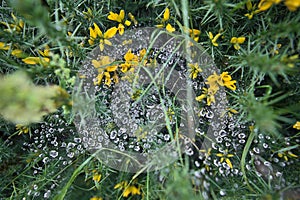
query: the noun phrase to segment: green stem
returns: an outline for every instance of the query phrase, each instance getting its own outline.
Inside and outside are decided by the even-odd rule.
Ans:
[[[244,180],[245,180],[248,187],[252,192],[255,192],[253,188],[250,185],[248,179],[246,175],[245,167],[246,161],[246,157],[249,151],[251,145],[255,136],[256,135],[254,129],[250,134],[247,141],[242,154],[241,163],[241,172],[242,170]]]

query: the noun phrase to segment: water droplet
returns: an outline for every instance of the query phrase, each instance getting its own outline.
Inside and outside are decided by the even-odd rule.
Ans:
[[[42,158],[44,159],[42,160],[44,164],[48,163],[49,159],[48,157],[44,157],[46,158]]]
[[[44,193],[44,198],[49,198],[51,194],[51,191],[50,190],[46,190],[48,191]]]
[[[54,158],[56,158],[58,156],[58,152],[54,150],[51,150],[50,152],[50,156]]]
[[[225,190],[221,189],[220,191],[220,195],[223,196],[227,195],[226,194]]]
[[[38,187],[35,183],[33,186],[34,191],[35,190],[39,189],[38,188]]]
[[[75,154],[74,152],[71,152],[66,155],[70,158],[73,158]]]

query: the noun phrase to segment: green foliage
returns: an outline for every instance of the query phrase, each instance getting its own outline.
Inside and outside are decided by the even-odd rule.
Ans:
[[[102,1],[80,0],[76,1],[60,0],[3,0],[0,6],[0,116],[0,173],[1,177],[0,190],[0,199],[101,199],[260,199],[296,199],[300,185],[299,179],[300,135],[297,124],[300,120],[300,78],[299,74],[300,32],[300,7],[293,11],[291,6],[300,1],[283,0],[276,4],[271,2],[269,9],[257,11],[261,1],[246,0],[242,1],[208,0],[201,1],[157,0],[138,0],[132,1],[118,0]],[[75,99],[81,92],[74,85],[76,76],[81,77],[80,70],[89,53],[99,44],[89,45],[90,29],[95,22],[103,33],[120,23],[107,19],[110,12],[118,13],[123,9],[131,25],[125,28],[125,32],[140,27],[153,27],[161,23],[167,6],[171,12],[168,22],[179,33],[185,34],[185,38],[191,37],[195,46],[200,45],[213,59],[220,73],[227,71],[236,83],[237,90],[229,90],[225,87],[228,106],[222,113],[226,118],[226,128],[227,140],[215,143],[215,148],[207,149],[193,149],[193,154],[187,156],[183,153],[179,161],[161,170],[148,173],[146,169],[135,174],[117,171],[109,168],[95,158],[94,152],[86,150],[74,127],[76,117],[71,114],[76,109],[80,111],[83,117],[87,116],[93,111],[89,105],[95,103],[96,111],[108,117],[109,102],[101,93],[110,90],[102,84],[98,87],[97,102],[92,99]],[[198,116],[208,115],[210,108],[206,104],[207,93],[203,101],[199,102]],[[197,139],[191,141],[191,147],[197,147],[208,136],[200,131],[196,131]],[[113,132],[116,128],[114,122],[100,128],[108,132]],[[201,31],[198,35],[187,35],[186,26]],[[236,46],[233,37],[246,39]],[[137,90],[133,95],[133,100],[139,99],[141,91]],[[206,87],[204,78],[197,80],[200,87]],[[126,181],[127,185],[116,189],[115,186]],[[203,94],[203,89],[194,92],[198,95]],[[200,129],[210,123],[206,120]],[[129,17],[130,12],[136,21]],[[177,139],[180,134],[171,136]],[[230,169],[227,158],[232,165]],[[170,121],[165,125],[170,127]],[[126,192],[131,192],[126,198]],[[73,101],[77,103],[73,108]]]

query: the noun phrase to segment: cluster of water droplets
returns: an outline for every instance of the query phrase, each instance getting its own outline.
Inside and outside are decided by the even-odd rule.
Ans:
[[[47,175],[47,183],[44,182],[34,183],[26,195],[46,199],[51,197],[51,191],[55,190],[58,185],[67,178],[63,176],[61,171],[68,166],[81,154],[85,152],[82,142],[82,140],[77,133],[74,126],[69,124],[58,115],[52,115],[50,122],[44,122],[39,124],[33,129],[31,137],[23,143],[23,150],[28,151],[32,155],[28,162],[34,164],[29,172],[33,173],[28,176],[40,177],[39,176]]]

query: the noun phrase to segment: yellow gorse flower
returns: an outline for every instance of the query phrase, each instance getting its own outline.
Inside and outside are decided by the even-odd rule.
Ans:
[[[207,105],[209,106],[212,104],[210,103],[215,103],[215,98],[214,96],[216,93],[218,91],[213,88],[204,88],[202,89],[203,93],[200,96],[196,97],[196,101],[200,101],[199,102],[203,100],[205,97],[207,101]]]
[[[224,153],[217,153],[216,156],[220,157],[220,162],[223,163],[225,161],[230,168],[231,168],[232,170],[233,166],[229,158],[233,157],[235,155],[231,154],[228,154],[228,150],[225,150]]]
[[[91,198],[89,199],[91,200],[103,200],[103,198],[95,196]]]
[[[296,55],[286,56],[288,55],[283,55],[280,60],[280,61],[288,66],[288,67],[293,68],[295,66],[295,62],[296,64],[299,60],[299,58],[298,54],[294,54]]]
[[[25,125],[21,124],[17,124],[16,127],[16,129],[18,133],[18,135],[25,134],[29,133],[29,127]]]
[[[169,20],[170,16],[170,12],[169,8],[166,8],[164,13],[163,15],[163,19],[161,19],[161,24],[156,25],[156,27],[161,28],[165,27],[167,31],[172,33],[173,32],[175,31],[175,28],[169,23],[166,22]]]
[[[298,120],[293,126],[294,129],[300,130],[300,122]]]
[[[193,63],[189,63],[188,65],[190,69],[189,70],[190,74],[190,78],[195,79],[197,78],[198,74],[198,73],[202,72],[202,70],[198,65],[198,63],[194,63],[193,65]]]
[[[241,44],[245,42],[245,37],[232,37],[230,43],[232,43],[233,44],[235,49],[238,50],[240,49],[240,44]]]
[[[261,0],[258,5],[259,12],[260,11],[265,11],[269,9],[273,4],[277,4],[281,2],[281,0]]]
[[[214,46],[218,46],[217,40],[221,35],[221,33],[216,34],[218,35],[213,36],[212,32],[209,32],[209,38]]]
[[[98,174],[97,172],[93,174],[93,180],[96,182],[100,182],[101,178],[101,174]]]
[[[100,38],[100,42],[99,46],[101,51],[105,50],[104,49],[104,45],[110,45],[111,47],[112,43],[108,40],[113,37],[114,37],[118,30],[118,28],[114,27],[113,27],[109,29],[103,34],[102,32],[96,23],[94,23],[94,28],[91,27],[89,28],[90,32],[90,39],[88,41],[90,45],[94,45],[95,41],[98,37]]]
[[[288,9],[293,12],[294,11],[296,11],[300,6],[300,0],[285,0],[284,4],[285,4]]]
[[[124,74],[125,73],[133,66],[136,66],[138,63],[138,56],[132,53],[130,48],[124,56],[125,62],[121,64],[120,63],[121,70]]]
[[[91,9],[89,7],[88,10],[85,12],[83,12],[85,20],[86,19],[88,19],[89,22],[93,17],[93,13]]]
[[[277,4],[281,2],[283,0],[261,0],[258,5],[259,11],[265,11],[269,9],[273,4]],[[285,0],[284,3],[289,10],[292,11],[292,12],[297,10],[300,6],[300,0]]]
[[[119,77],[118,79],[117,71],[118,65],[112,65],[113,61],[109,56],[101,56],[100,60],[92,60],[92,65],[96,68],[98,69],[98,74],[94,82],[94,85],[100,85],[102,82],[102,80],[105,76],[105,85],[110,86],[111,84],[111,78],[113,78],[114,82],[117,83],[119,82]],[[111,77],[111,73],[113,72],[113,77]]]
[[[212,104],[210,103],[215,103],[215,98],[214,96],[219,89],[219,86],[224,86],[232,90],[235,90],[237,86],[233,85],[237,82],[234,80],[233,81],[230,75],[228,75],[228,72],[224,72],[220,75],[217,75],[215,71],[214,74],[210,75],[207,79],[207,82],[204,82],[209,85],[209,88],[202,88],[203,92],[200,96],[196,97],[197,102],[198,101],[202,101],[205,98],[207,98],[207,105],[209,106]]]
[[[0,50],[9,50],[10,49],[10,45],[5,44],[4,42],[0,42]]]
[[[128,197],[129,195],[133,196],[136,195],[140,195],[141,193],[141,187],[139,186],[134,185],[134,183],[129,185],[127,181],[123,181],[115,185],[114,189],[122,189],[123,191],[123,192],[122,196],[124,197]],[[137,181],[132,181],[135,182]]]
[[[31,65],[42,64],[43,66],[47,66],[49,64],[50,60],[50,50],[49,46],[46,46],[44,50],[45,51],[38,50],[38,52],[40,56],[38,57],[27,57],[21,60],[25,63]]]
[[[256,6],[256,4],[253,5],[251,1],[252,0],[248,0],[246,4],[246,7],[248,11],[251,11],[243,16],[245,16],[249,18],[247,19],[252,19],[254,15],[260,12],[260,10],[256,9],[257,4]]]
[[[2,24],[8,27],[7,28],[7,29],[4,30],[8,32],[12,32],[14,31],[19,32],[19,33],[23,31],[24,25],[24,23],[22,19],[18,19],[12,12],[11,15],[14,21],[14,23],[9,23],[11,24],[4,22],[0,22]]]
[[[113,21],[119,22],[118,29],[120,35],[123,35],[125,27],[124,25],[129,26],[131,25],[131,22],[129,20],[125,20],[125,11],[123,10],[121,10],[119,14],[113,12],[109,12],[108,19],[109,19]],[[134,19],[133,15],[131,13],[131,15],[133,18]]]
[[[220,76],[221,80],[222,80],[220,84],[222,86],[224,86],[232,90],[236,90],[236,85],[235,87],[236,80],[232,80],[232,78],[229,74],[228,76],[228,72],[223,72]]]
[[[195,41],[198,42],[200,34],[201,34],[201,31],[197,29],[190,29],[186,27],[183,27],[183,31],[186,33],[188,33],[191,38]]]
[[[285,161],[288,161],[288,157],[293,158],[298,158],[298,156],[294,154],[290,151],[283,151],[285,152],[280,152],[277,154],[279,158],[284,158]]]

